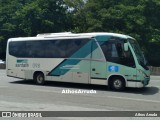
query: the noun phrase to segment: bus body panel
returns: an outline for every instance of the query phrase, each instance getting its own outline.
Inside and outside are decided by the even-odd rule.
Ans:
[[[46,81],[47,80],[65,82],[81,83],[90,84],[108,85],[109,81],[112,76],[120,76],[125,79],[126,87],[143,87],[147,85],[150,79],[149,76],[149,70],[145,70],[142,66],[140,66],[137,60],[137,58],[134,51],[129,43],[129,48],[132,54],[133,54],[133,58],[135,62],[135,67],[132,67],[124,65],[118,63],[110,62],[106,60],[106,57],[103,52],[102,46],[109,40],[113,37],[117,35],[119,37],[126,39],[127,37],[131,38],[131,37],[123,35],[111,34],[100,34],[92,33],[94,34],[89,37],[84,37],[83,35],[79,37],[77,35],[75,39],[83,39],[87,38],[89,40],[84,45],[68,58],[37,58],[19,57],[15,57],[9,54],[9,43],[13,41],[33,41],[38,40],[36,41],[42,40],[40,41],[51,40],[65,40],[74,39],[74,37],[61,37],[61,36],[54,38],[51,37],[47,38],[36,37],[30,38],[19,38],[9,39],[7,46],[6,59],[7,66],[6,71],[7,69],[7,75],[10,76],[25,79],[33,79],[34,75],[34,73],[38,71],[43,72]],[[85,34],[85,36],[87,35],[89,34]]]

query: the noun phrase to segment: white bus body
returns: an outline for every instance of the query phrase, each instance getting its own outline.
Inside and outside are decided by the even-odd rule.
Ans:
[[[143,62],[143,57],[139,57],[135,51],[134,46],[136,44],[135,40],[131,37],[126,35],[111,33],[84,33],[80,34],[64,33],[55,34],[51,34],[42,34],[35,37],[28,37],[10,38],[8,41],[6,55],[6,70],[8,76],[20,78],[25,79],[34,79],[39,84],[44,84],[45,79],[46,80],[78,83],[93,84],[108,85],[112,88],[116,90],[120,90],[126,87],[142,87],[146,86],[149,82],[149,71],[145,64],[142,65],[141,62]],[[127,57],[123,56],[124,53],[129,53]],[[141,55],[141,51],[138,51],[140,55]]]

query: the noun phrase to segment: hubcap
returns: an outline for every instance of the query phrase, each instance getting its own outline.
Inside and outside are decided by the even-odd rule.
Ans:
[[[118,89],[122,87],[122,82],[118,79],[114,81],[114,86],[117,90]]]
[[[43,77],[40,75],[37,76],[37,81],[38,83],[42,83],[43,81]]]

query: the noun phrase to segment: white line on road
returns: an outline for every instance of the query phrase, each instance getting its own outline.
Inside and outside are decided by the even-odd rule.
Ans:
[[[0,77],[2,75],[6,77],[6,74],[4,74],[0,73]]]
[[[118,99],[122,99],[129,100],[138,101],[149,102],[156,103],[160,103],[160,101],[150,100],[142,99],[138,99],[130,98],[122,97],[110,96],[106,96],[106,97]]]
[[[61,91],[54,91],[56,90],[52,91],[54,90],[50,90],[38,89],[33,89],[33,91],[44,92],[48,92],[57,93],[61,93]]]
[[[9,86],[0,86],[0,88],[7,88]]]
[[[160,86],[148,86],[151,87],[156,87],[160,88]]]
[[[106,97],[110,98],[119,99],[129,100],[136,101],[149,102],[156,103],[160,103],[160,101],[153,100],[139,99],[130,98],[126,97],[128,98],[124,97],[110,96],[98,96],[98,97],[99,97],[108,98]],[[33,91],[47,92],[60,93],[62,92],[60,91],[55,91],[47,90],[37,89]],[[97,96],[90,95],[87,94],[88,97],[92,96],[93,97],[97,97]],[[80,95],[86,95],[85,93]],[[73,94],[75,95],[77,95],[77,94]],[[72,94],[68,94],[71,95],[72,95]],[[159,87],[160,87],[160,86],[159,85]],[[78,94],[78,95],[79,95],[79,94]]]

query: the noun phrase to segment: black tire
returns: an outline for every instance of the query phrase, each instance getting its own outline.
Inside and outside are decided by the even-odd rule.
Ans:
[[[45,81],[44,76],[44,74],[40,72],[38,74],[37,72],[34,76],[34,81],[35,81],[37,85],[44,85]]]
[[[119,77],[113,77],[111,80],[109,85],[111,85],[109,87],[113,90],[117,91],[121,91],[125,89],[126,85],[125,87],[125,80],[123,78]]]

